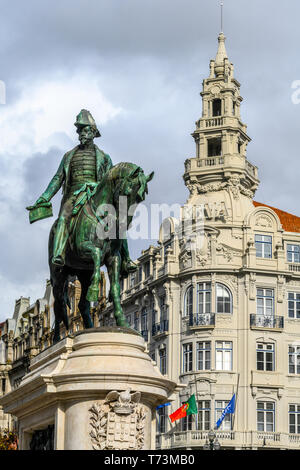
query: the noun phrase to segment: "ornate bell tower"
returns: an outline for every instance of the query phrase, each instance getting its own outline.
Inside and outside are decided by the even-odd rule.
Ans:
[[[247,145],[251,140],[247,134],[247,126],[241,121],[240,110],[242,99],[240,92],[240,84],[234,77],[234,68],[227,55],[224,35],[222,31],[218,38],[218,50],[215,60],[210,61],[210,76],[203,81],[203,89],[201,93],[203,106],[202,116],[196,123],[196,128],[192,135],[196,144],[196,158],[186,159],[184,181],[191,194],[190,201],[195,199],[196,195],[207,195],[221,191],[226,192],[227,196],[223,195],[223,200],[230,196],[231,206],[233,201],[243,196],[251,201],[259,184],[257,168],[250,163],[246,157]],[[230,208],[233,216],[234,208]]]

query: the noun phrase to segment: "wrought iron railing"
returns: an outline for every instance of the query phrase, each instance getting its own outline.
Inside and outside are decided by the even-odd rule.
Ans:
[[[261,315],[251,314],[250,317],[250,327],[272,328],[283,329],[284,327],[284,317],[280,316],[273,316]]]
[[[205,314],[201,314],[191,315],[189,318],[189,326],[193,327],[200,326],[214,326],[215,324],[215,314],[213,313],[207,313]]]

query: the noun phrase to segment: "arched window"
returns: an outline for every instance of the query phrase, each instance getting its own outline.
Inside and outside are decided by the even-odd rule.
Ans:
[[[216,312],[219,313],[227,313],[231,314],[232,312],[232,296],[231,292],[227,287],[222,284],[217,284],[216,287]]]
[[[193,315],[193,286],[189,286],[185,293],[184,310],[184,316],[187,317],[191,318]]]

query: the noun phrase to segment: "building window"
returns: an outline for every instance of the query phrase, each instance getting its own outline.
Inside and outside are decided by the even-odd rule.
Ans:
[[[274,344],[270,343],[266,344],[262,343],[257,343],[257,370],[266,371],[274,371],[275,369],[275,355]]]
[[[212,342],[209,341],[205,342],[198,342],[197,345],[197,370],[210,370],[211,368],[211,343]]]
[[[147,309],[145,308],[142,309],[141,318],[141,330],[143,331],[147,331],[148,329],[148,316]]]
[[[199,283],[197,286],[198,307],[198,315],[206,314],[207,313],[211,313],[211,283]]]
[[[182,418],[182,431],[188,431],[192,430],[193,426],[193,415],[187,415],[186,417]]]
[[[256,234],[255,237],[256,256],[259,258],[264,258],[268,259],[272,258],[272,237],[270,236],[264,235],[260,235]]]
[[[257,291],[257,315],[269,316],[270,317],[274,315],[274,290],[272,289],[268,289],[258,288]]]
[[[157,410],[157,432],[160,433],[165,433],[166,431],[166,423],[167,419],[166,412],[166,407],[164,407]]]
[[[288,317],[291,318],[300,318],[300,294],[298,293],[290,293],[292,292],[288,293]]]
[[[217,422],[220,418],[223,412],[227,405],[228,405],[229,401],[220,401],[220,400],[215,402],[215,422]],[[232,414],[226,414],[223,420],[218,429],[218,430],[223,431],[224,431],[232,430]]]
[[[203,430],[201,431],[210,430],[211,426],[211,402],[209,401],[199,401],[198,404],[197,426],[197,430]]]
[[[217,313],[227,313],[231,314],[232,312],[232,295],[229,289],[225,286],[221,284],[217,284],[216,287],[216,303],[217,307],[216,309]]]
[[[213,102],[212,111],[213,109],[213,117],[221,116],[221,110],[222,104],[220,99],[214,99]]]
[[[257,429],[258,431],[269,432],[274,432],[275,430],[275,403],[271,402],[257,402]]]
[[[148,278],[150,275],[150,261],[147,261],[144,266],[145,274],[145,278]]]
[[[193,345],[192,343],[188,343],[183,345],[183,373],[189,372],[193,370]]]
[[[216,344],[216,370],[232,370],[232,342],[224,341],[217,341]]]
[[[300,434],[300,405],[294,404],[290,404],[289,407],[289,433],[294,434]]]
[[[193,286],[190,286],[186,291],[185,295],[184,308],[184,316],[191,318],[193,317]]]
[[[289,361],[289,373],[292,374],[300,374],[300,346],[289,345],[288,353]]]
[[[138,282],[141,282],[142,280],[142,276],[143,270],[142,272],[142,268],[141,265],[138,269]]]
[[[161,320],[165,320],[167,317],[167,305],[165,304],[165,300],[166,300],[165,296],[161,296],[159,300],[160,302],[160,316]]]
[[[167,371],[167,362],[166,347],[163,347],[163,348],[159,350],[160,364],[160,371],[162,375],[166,375]]]
[[[221,156],[222,154],[222,145],[221,138],[216,138],[212,139],[209,139],[208,142],[208,157]]]
[[[136,273],[130,273],[129,280],[129,287],[132,288],[135,284],[136,277]]]
[[[287,244],[287,261],[291,263],[300,263],[300,245]]]

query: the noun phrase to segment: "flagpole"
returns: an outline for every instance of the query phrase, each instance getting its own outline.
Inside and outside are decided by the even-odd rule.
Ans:
[[[197,411],[198,409],[198,392],[197,385],[196,374],[194,374],[195,385],[196,397]],[[196,425],[198,422],[199,412],[199,410],[196,416],[195,419]]]
[[[233,431],[234,429],[235,419],[237,403],[238,396],[239,384],[240,377],[240,373],[238,373],[237,387],[236,390],[235,406],[235,410],[233,418],[232,429]]]

